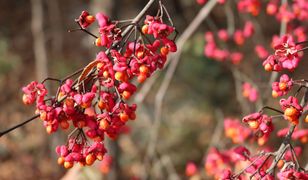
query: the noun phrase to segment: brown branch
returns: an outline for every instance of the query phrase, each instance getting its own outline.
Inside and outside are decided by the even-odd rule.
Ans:
[[[23,122],[8,129],[4,131],[0,132],[0,138],[4,135],[20,127],[21,127],[26,124],[32,121],[40,116],[39,114],[37,115],[36,115],[28,119]]]

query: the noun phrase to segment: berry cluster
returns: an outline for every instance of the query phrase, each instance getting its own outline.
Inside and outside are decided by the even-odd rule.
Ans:
[[[243,83],[242,87],[242,91],[243,97],[247,98],[250,102],[256,102],[258,99],[259,95],[258,90],[249,83],[245,82],[246,83]]]
[[[282,96],[287,94],[291,89],[293,85],[293,82],[291,78],[289,78],[289,76],[285,74],[284,74],[280,77],[280,81],[278,82],[273,82],[272,85],[272,96],[275,98],[279,96]]]
[[[233,143],[238,144],[244,143],[245,140],[249,138],[249,137],[252,133],[251,129],[248,128],[243,125],[238,119],[227,118],[225,119],[224,120],[224,127],[225,135],[226,137],[231,139]]]
[[[36,112],[41,118],[48,134],[56,132],[59,128],[64,129],[75,128],[69,136],[67,144],[58,146],[55,150],[59,156],[58,163],[66,168],[70,168],[77,163],[81,165],[91,165],[97,160],[102,160],[106,152],[104,145],[105,135],[114,140],[123,130],[128,120],[135,120],[136,116],[135,112],[137,107],[136,104],[129,105],[127,101],[136,92],[137,88],[133,82],[136,78],[140,84],[152,75],[155,71],[164,67],[168,54],[177,50],[174,40],[168,37],[175,31],[175,28],[164,23],[162,15],[154,17],[147,15],[142,28],[137,24],[130,24],[135,27],[131,29],[131,34],[134,30],[141,35],[139,39],[130,40],[128,35],[123,35],[122,30],[126,25],[120,28],[118,21],[111,21],[104,13],[99,13],[94,17],[84,10],[76,21],[80,27],[81,30],[95,37],[95,45],[104,48],[109,48],[98,53],[94,61],[90,62],[83,70],[78,78],[73,81],[72,76],[63,80],[55,80],[61,83],[55,96],[49,96],[43,83],[32,82],[23,89],[23,101],[27,106],[36,102]],[[95,22],[97,20],[99,27],[99,38],[85,29]],[[150,39],[154,39],[153,43]]]
[[[244,57],[242,53],[237,51],[232,51],[232,52],[226,49],[221,49],[218,47],[219,41],[223,42],[224,43],[228,43],[226,42],[232,43],[238,46],[242,46],[245,43],[246,39],[251,37],[254,33],[254,28],[253,24],[249,21],[244,24],[243,29],[238,29],[231,35],[224,29],[220,29],[217,33],[217,38],[215,38],[214,34],[211,32],[206,32],[205,35],[206,44],[204,48],[204,53],[206,57],[219,61],[223,61],[230,60],[232,64],[239,64],[242,60]]]

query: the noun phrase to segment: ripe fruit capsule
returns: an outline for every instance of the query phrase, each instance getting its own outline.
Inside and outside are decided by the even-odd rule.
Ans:
[[[163,46],[160,50],[160,51],[163,56],[167,56],[169,52],[169,48],[165,46]]]
[[[125,112],[121,112],[123,113],[120,113],[120,120],[123,122],[127,122],[129,118],[129,117]]]
[[[106,103],[105,105],[104,101],[100,100],[98,103],[98,107],[102,110],[106,108]]]
[[[87,15],[89,16],[86,16],[85,21],[90,24],[94,22],[95,21],[95,17],[91,15]]]
[[[286,90],[287,86],[287,84],[283,82],[279,83],[279,89],[282,91]]]
[[[140,73],[147,74],[149,72],[149,68],[145,65],[141,65],[139,68]]]
[[[66,161],[64,162],[64,166],[67,170],[68,169],[72,168],[74,164],[72,163],[74,162],[70,162]]]
[[[150,26],[146,25],[143,25],[142,28],[142,33],[144,34],[148,34],[148,27]]]
[[[266,64],[264,67],[265,70],[269,72],[273,70],[273,68],[270,64]]]
[[[65,161],[64,158],[65,157],[59,157],[57,161],[57,162],[59,165],[63,165]]]
[[[260,123],[257,121],[249,121],[248,124],[250,127],[250,128],[254,129],[258,129]]]
[[[100,46],[102,46],[101,42],[101,38],[99,36],[95,41],[95,45],[99,47]]]
[[[272,93],[272,97],[277,98],[278,97],[278,93],[277,92],[273,90]]]
[[[142,73],[143,74],[139,74],[137,78],[137,79],[139,83],[143,83],[147,78],[147,76],[146,75]]]
[[[95,161],[96,159],[96,157],[92,154],[88,154],[86,157],[85,161],[88,166],[92,165]]]
[[[129,91],[123,91],[122,96],[125,100],[128,100],[130,98],[131,94]]]
[[[284,113],[285,116],[295,116],[297,114],[297,110],[295,108],[291,107],[290,107],[286,109]]]
[[[115,74],[115,78],[116,80],[124,82],[126,78],[124,73],[122,72],[116,72]]]
[[[106,119],[102,119],[100,122],[99,127],[99,129],[103,130],[107,130],[109,127],[109,123]]]
[[[46,132],[49,134],[52,134],[53,130],[52,126],[50,125],[49,124],[46,128]]]

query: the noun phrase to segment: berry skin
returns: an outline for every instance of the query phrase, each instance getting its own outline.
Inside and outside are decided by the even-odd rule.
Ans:
[[[130,98],[131,94],[129,91],[123,91],[122,96],[125,100],[128,100]]]
[[[104,154],[100,152],[98,154],[97,152],[96,159],[100,161],[103,160]]]
[[[109,78],[109,72],[108,71],[104,71],[103,74],[104,79],[105,78]]]
[[[119,81],[125,82],[126,78],[126,77],[125,73],[121,72],[116,72],[115,75],[115,79]]]
[[[120,113],[120,120],[123,122],[127,122],[129,118],[129,117],[125,112],[121,112],[123,113]]]
[[[65,161],[64,158],[65,157],[59,157],[57,161],[57,162],[59,165],[63,165]]]
[[[283,83],[279,83],[279,89],[282,91],[286,90],[287,86],[287,84],[282,82]]]
[[[282,168],[284,164],[284,161],[283,160],[279,160],[277,164],[278,169],[279,168]]]
[[[248,124],[250,127],[250,128],[254,129],[258,129],[259,128],[259,124],[261,124],[257,121],[249,121]]]
[[[147,78],[148,77],[144,74],[142,73],[138,75],[137,79],[139,83],[143,83]]]
[[[48,134],[52,134],[53,130],[51,125],[49,125],[46,127],[46,131]]]
[[[90,24],[94,22],[95,21],[95,17],[91,15],[87,15],[89,16],[86,16],[85,21]]]
[[[138,53],[137,51],[137,57],[138,59],[142,59],[144,56],[144,52],[143,51],[139,51]]]
[[[142,33],[144,34],[148,34],[148,30],[149,26],[147,25],[143,25],[142,28]]]
[[[169,48],[165,46],[161,48],[160,51],[163,56],[167,56],[169,52]]]
[[[101,39],[99,36],[95,41],[95,45],[99,47],[100,46],[102,46]]]
[[[85,158],[86,165],[90,166],[91,165],[95,162],[96,158],[93,154],[89,154],[86,156],[86,160]]]
[[[270,64],[266,64],[264,67],[265,70],[269,72],[270,72],[274,69],[273,68]]]
[[[149,72],[149,68],[145,65],[141,65],[139,68],[140,73],[145,74],[147,74]]]
[[[98,107],[102,110],[106,108],[106,103],[105,105],[104,101],[100,100],[98,103]]]
[[[45,121],[47,118],[47,113],[44,111],[40,113],[40,119]]]
[[[273,98],[277,98],[279,96],[277,92],[273,90],[272,92],[272,96]]]
[[[308,115],[306,115],[305,120],[306,123],[308,123]]]
[[[295,108],[291,107],[289,108],[287,108],[284,113],[285,116],[295,116],[297,114],[297,110]]]
[[[102,119],[104,120],[101,120],[99,125],[99,129],[103,130],[107,130],[109,127],[109,123],[106,119]]]
[[[64,168],[68,169],[72,168],[74,164],[72,163],[74,162],[70,162],[66,161],[64,163]]]

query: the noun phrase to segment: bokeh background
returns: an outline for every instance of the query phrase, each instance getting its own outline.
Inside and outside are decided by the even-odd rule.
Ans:
[[[163,111],[159,126],[155,127],[155,99],[166,71],[159,72],[160,76],[155,81],[153,86],[143,101],[138,103],[137,121],[129,123],[130,128],[128,133],[123,135],[115,142],[108,142],[109,153],[113,156],[113,163],[107,175],[103,173],[107,169],[100,163],[96,163],[93,167],[74,170],[69,176],[79,179],[137,179],[141,177],[146,177],[153,179],[184,178],[186,162],[192,161],[203,166],[203,159],[210,144],[220,147],[228,147],[232,142],[225,138],[221,121],[228,116],[240,118],[244,115],[237,100],[233,75],[230,69],[231,64],[216,62],[205,58],[203,54],[204,44],[204,32],[210,29],[214,24],[220,28],[226,28],[226,17],[224,7],[215,7],[211,14],[185,44],[180,61],[163,101]],[[34,107],[27,107],[22,104],[21,97],[21,87],[33,80],[40,80],[47,76],[51,77],[60,78],[78,69],[92,60],[100,49],[94,46],[92,37],[80,32],[68,33],[68,29],[76,28],[75,19],[83,9],[93,13],[101,11],[109,15],[113,19],[122,19],[133,18],[142,8],[146,4],[147,0],[44,0],[20,0],[16,1],[0,0],[0,131],[20,122],[33,115]],[[67,171],[57,165],[56,156],[54,149],[56,145],[65,142],[67,134],[59,133],[51,136],[46,134],[40,120],[36,120],[0,139],[0,179],[58,179],[66,175]],[[201,8],[194,0],[168,0],[165,4],[169,10],[180,36]],[[254,45],[253,40],[240,49],[247,55],[242,65],[238,68],[254,79],[259,82],[268,80],[269,75],[262,71],[261,61],[252,53]],[[279,25],[275,20],[261,15],[255,21],[260,25],[265,41],[269,43],[272,35],[279,32]],[[157,133],[157,140],[150,161],[147,157],[148,150],[151,145],[151,135],[154,129]],[[300,78],[307,77],[307,61],[303,61],[299,69],[294,76]],[[242,26],[246,17],[238,17],[234,3],[229,6],[236,15],[236,26]],[[156,14],[157,7],[150,8],[149,14]],[[56,84],[49,83],[50,88],[55,92]],[[278,145],[280,139],[274,139],[270,142]],[[246,102],[251,111],[255,108]],[[277,102],[268,102],[277,106]],[[213,136],[219,141],[213,142]],[[268,88],[265,82],[263,89]]]

